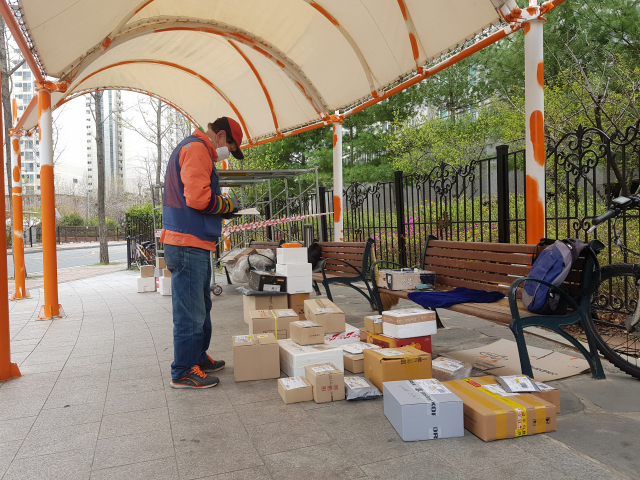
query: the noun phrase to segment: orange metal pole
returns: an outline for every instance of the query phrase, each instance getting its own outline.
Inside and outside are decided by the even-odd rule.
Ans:
[[[6,234],[2,234],[0,240],[0,381],[3,381],[22,376],[16,363],[11,363],[10,338],[8,286],[7,255]],[[5,197],[4,193],[0,197],[0,209],[2,212],[3,222],[6,226],[6,210]],[[0,168],[0,185],[4,185],[4,168]],[[3,125],[2,115],[0,115],[0,138],[2,138],[4,130]],[[4,165],[4,149],[0,147],[0,164]]]
[[[27,43],[23,35],[22,31],[15,18],[11,10],[11,8],[6,2],[6,0],[0,0],[0,14],[3,18],[21,52],[37,82],[42,82],[45,80],[41,72],[40,68]]]
[[[38,319],[52,319],[64,315],[58,300],[56,235],[55,214],[55,197],[53,159],[51,93],[43,83],[37,83],[38,99],[38,124],[40,140],[41,184],[42,246],[43,253],[44,287],[44,301]]]

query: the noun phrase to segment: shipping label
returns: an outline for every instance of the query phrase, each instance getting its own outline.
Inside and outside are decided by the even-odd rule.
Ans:
[[[330,308],[319,308],[317,309],[317,313],[331,313],[333,312],[332,308],[328,307]]]
[[[281,310],[276,312],[279,317],[293,316],[297,316],[294,312],[285,310]]]
[[[555,390],[555,388],[540,382],[535,382],[535,383],[541,391],[546,391]]]
[[[539,390],[534,386],[532,381],[528,377],[524,375],[514,375],[512,376],[502,376],[500,377],[506,384],[513,393],[535,392]]]
[[[372,319],[374,324],[378,324],[383,322],[382,317],[382,315],[372,315],[365,318],[367,318]]]
[[[307,386],[301,378],[302,377],[289,377],[287,378],[283,378],[281,379],[283,384],[286,389],[286,390],[290,390],[294,389],[303,388],[307,387]]]
[[[486,384],[482,386],[487,390],[493,393],[502,397],[515,396],[516,396],[520,394],[506,392],[499,384]]]
[[[359,377],[344,377],[345,384],[349,386],[349,388],[353,389],[362,388],[369,388],[371,387],[363,378]]]
[[[252,343],[251,336],[249,335],[238,335],[236,336],[235,337],[235,342],[238,343]]]
[[[420,380],[414,380],[410,381],[411,384],[419,387],[425,390],[428,394],[432,395],[452,393],[449,389],[436,379],[422,379]]]
[[[318,373],[326,371],[334,371],[334,369],[332,366],[328,365],[322,365],[324,366],[312,367],[312,370],[316,373]]]
[[[264,284],[263,287],[263,291],[267,291],[280,292],[281,289],[280,285]]]
[[[292,322],[302,327],[316,327],[320,326],[320,325],[313,322],[313,321],[306,320],[304,321],[300,321]]]
[[[344,352],[350,354],[355,355],[360,354],[366,349],[379,349],[379,346],[367,343],[353,343],[351,344],[343,345],[342,348]]]
[[[407,353],[401,351],[388,348],[384,349],[380,349],[376,351],[382,354],[385,356],[393,356],[404,355]]]
[[[433,367],[437,368],[451,372],[455,372],[465,367],[460,361],[453,359],[443,357],[439,357],[433,361]]]

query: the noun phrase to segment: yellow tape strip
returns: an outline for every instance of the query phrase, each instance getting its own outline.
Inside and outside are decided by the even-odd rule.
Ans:
[[[460,392],[461,394],[469,397],[491,410],[496,414],[496,439],[503,439],[507,438],[507,410],[496,405],[481,395],[471,390],[465,389],[454,382],[447,382],[446,386]]]
[[[465,382],[484,392],[486,394],[510,406],[516,410],[517,418],[515,434],[515,437],[526,436],[527,434],[527,418],[526,407],[512,400],[511,397],[503,397],[484,388],[476,382],[470,379],[464,379]]]
[[[533,398],[532,399],[533,395],[529,395],[526,397],[524,397],[527,403],[528,403],[535,408],[536,423],[535,426],[535,433],[544,433],[547,431],[546,426],[546,407]]]
[[[272,310],[270,310],[271,313],[274,318],[275,324],[275,337],[277,341],[278,336],[277,319],[277,317],[274,311]]]

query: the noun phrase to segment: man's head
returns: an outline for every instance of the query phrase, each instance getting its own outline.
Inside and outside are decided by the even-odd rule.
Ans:
[[[245,157],[239,147],[242,144],[243,134],[241,127],[237,121],[227,117],[220,117],[213,122],[208,124],[208,130],[206,133],[211,139],[215,147],[218,148],[226,146],[234,157],[237,159],[242,159]]]

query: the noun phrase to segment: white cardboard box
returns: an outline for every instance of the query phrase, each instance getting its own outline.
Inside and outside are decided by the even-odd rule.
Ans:
[[[422,322],[399,325],[383,322],[383,334],[391,337],[400,339],[434,335],[437,333],[437,321],[425,321],[427,322]]]
[[[137,292],[140,293],[156,291],[156,285],[154,277],[141,277],[136,279],[137,281]]]
[[[277,264],[304,264],[308,263],[308,253],[306,248],[301,247],[299,248],[277,248]]]
[[[158,292],[163,296],[170,296],[172,295],[171,284],[171,277],[160,277],[158,280]]]
[[[311,263],[286,264],[282,264],[278,263],[276,266],[276,273],[281,274],[288,277],[295,277],[312,276],[312,267]]]
[[[463,402],[443,384],[433,378],[425,380],[411,380],[384,382],[383,386],[384,404],[384,411],[385,415],[404,441],[413,441],[464,436],[464,425]]]
[[[287,290],[286,290],[288,294],[310,293],[313,291],[312,282],[312,278],[311,274],[304,276],[287,276]]]
[[[277,340],[279,344],[280,362],[281,370],[291,377],[298,376],[304,376],[305,372],[305,366],[326,363],[331,363],[344,372],[343,355],[343,350],[338,346],[329,344],[309,345],[305,346],[299,345],[290,339]]]
[[[344,345],[352,343],[360,342],[360,329],[354,327],[349,324],[345,324],[345,332],[339,333],[333,333],[325,334],[325,342],[335,345]]]

